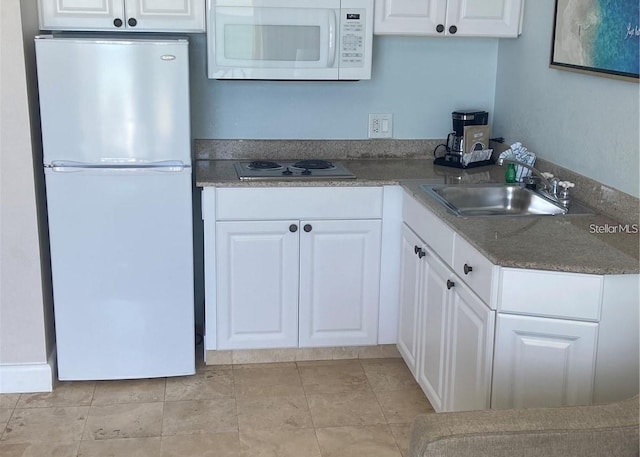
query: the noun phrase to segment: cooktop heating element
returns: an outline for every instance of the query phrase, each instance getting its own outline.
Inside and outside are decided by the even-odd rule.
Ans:
[[[289,161],[274,161],[258,160],[246,162],[238,162],[234,164],[238,176],[240,180],[283,180],[298,179],[302,180],[315,179],[354,179],[355,177],[345,166],[338,162],[331,162],[326,160],[314,159],[309,160]]]

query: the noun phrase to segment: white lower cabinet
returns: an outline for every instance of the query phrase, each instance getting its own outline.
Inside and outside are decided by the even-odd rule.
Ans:
[[[423,244],[422,240],[403,223],[402,227],[400,285],[397,347],[409,369],[416,378],[418,377],[416,370],[417,364],[418,342],[418,313],[420,297],[420,285],[421,261],[417,255],[419,250]]]
[[[403,202],[401,289],[399,308],[398,349],[436,411],[581,405],[622,400],[638,393],[639,365],[639,275],[598,275],[567,272],[500,267],[495,265],[409,193],[404,193]]]
[[[420,314],[419,318],[420,340],[417,381],[428,396],[435,410],[440,411],[444,410],[445,388],[447,364],[448,314],[449,293],[446,285],[450,273],[445,265],[431,250],[422,247],[418,254],[423,254],[422,269],[422,286],[419,303]]]
[[[277,188],[238,188],[206,189],[203,195],[203,213],[205,237],[205,342],[207,350],[378,345],[382,224],[382,188]],[[350,213],[360,217],[349,220]]]
[[[482,409],[490,408],[491,390],[491,381],[494,341],[495,311],[492,310],[468,288],[460,282],[456,282],[451,288],[450,299],[447,305],[449,315],[447,359],[448,364],[445,397],[445,410],[450,411],[458,411]]]
[[[298,234],[289,230],[290,225],[297,226],[297,221],[226,221],[216,223],[216,236],[217,256],[216,260],[217,280],[217,325],[218,347],[222,349],[273,348],[298,346],[298,261],[299,255]]]
[[[315,347],[377,344],[379,287],[380,279],[380,258],[381,224],[379,220],[337,220],[331,221],[301,221],[300,248],[299,327],[299,347]]]
[[[493,379],[493,389],[492,408],[520,408],[550,406],[583,405],[591,403],[593,394],[598,323],[505,314],[500,313],[498,317]]]
[[[218,349],[239,349],[368,345],[377,344],[381,224],[380,220],[292,221],[225,221],[216,223],[217,269],[217,327]]]
[[[403,294],[400,306],[399,350],[407,362],[414,365],[414,375],[436,411],[459,411],[488,408],[490,403],[491,374],[495,312],[487,307],[450,269],[431,248],[405,225],[403,229],[403,266],[401,272],[401,281]],[[411,254],[417,261],[417,269],[410,260]],[[410,326],[412,317],[417,326]]]

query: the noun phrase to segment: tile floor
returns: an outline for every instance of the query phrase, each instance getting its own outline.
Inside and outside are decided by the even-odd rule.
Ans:
[[[128,381],[60,382],[51,394],[0,394],[0,457],[319,457],[405,457],[410,426],[416,414],[434,412],[401,358],[390,359],[370,359],[199,367],[195,375],[186,377]]]

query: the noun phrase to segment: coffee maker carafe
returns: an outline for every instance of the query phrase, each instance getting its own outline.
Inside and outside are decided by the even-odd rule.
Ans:
[[[464,136],[464,129],[466,126],[481,125],[488,125],[488,112],[475,110],[462,110],[452,112],[453,131],[447,135],[447,152],[449,153],[462,155],[465,151]]]

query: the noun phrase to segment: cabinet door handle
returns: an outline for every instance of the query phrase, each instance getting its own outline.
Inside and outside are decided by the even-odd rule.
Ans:
[[[422,249],[420,249],[418,253],[419,260],[420,259],[421,259],[426,256],[426,251]]]
[[[455,286],[455,283],[453,281],[449,280],[448,279],[446,285],[448,290],[449,289],[450,289]]]
[[[473,269],[472,267],[465,263],[463,269],[465,275],[468,275]]]
[[[414,253],[417,254],[419,253],[421,249],[420,248],[419,246],[415,245],[414,248]]]
[[[305,224],[303,228],[305,232],[310,232],[312,230],[312,226],[309,224]]]
[[[298,226],[295,224],[291,224],[289,227],[289,231],[293,233],[294,233],[298,230]]]
[[[457,27],[454,25],[453,25],[449,27],[449,33],[451,34],[455,34],[457,31]]]
[[[124,24],[123,23],[122,19],[118,18],[116,18],[115,20],[114,18],[113,24],[114,26],[119,28],[120,27]]]
[[[128,21],[127,20],[129,26],[134,27],[137,25],[137,20],[134,18],[129,18]]]
[[[439,24],[436,26],[436,30],[438,33],[442,33],[445,29],[444,25],[443,24]]]

